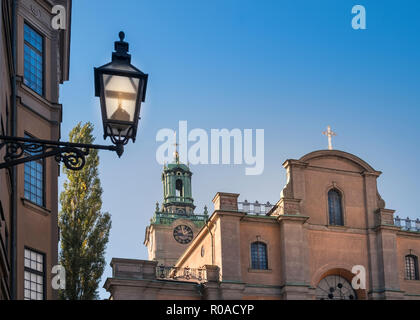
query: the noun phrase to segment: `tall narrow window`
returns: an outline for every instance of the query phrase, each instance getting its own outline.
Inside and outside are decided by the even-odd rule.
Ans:
[[[409,280],[419,280],[419,273],[418,260],[417,256],[412,255],[408,255],[405,257],[406,273],[406,279]]]
[[[43,86],[44,65],[43,56],[43,37],[27,24],[26,23],[24,26],[24,83],[38,94],[43,95],[44,91]]]
[[[179,197],[183,197],[183,184],[182,180],[178,179],[176,182],[176,196]]]
[[[24,265],[24,296],[25,300],[44,300],[45,298],[44,286],[45,282],[45,275],[44,264],[45,256],[42,254],[25,248]]]
[[[332,225],[343,226],[344,224],[343,214],[342,207],[342,198],[341,194],[338,190],[334,189],[333,189],[329,191],[328,195],[329,217],[329,224]]]
[[[24,168],[24,198],[34,203],[39,206],[45,206],[44,199],[44,164],[43,160],[34,161],[25,163]],[[28,135],[25,135],[25,138],[32,138]],[[34,154],[26,154],[29,156]]]
[[[266,270],[268,269],[267,254],[267,247],[265,243],[261,242],[255,242],[251,244],[251,253],[252,265],[252,269]]]

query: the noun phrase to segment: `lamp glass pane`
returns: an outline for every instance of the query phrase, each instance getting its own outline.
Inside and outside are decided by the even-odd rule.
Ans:
[[[131,123],[134,122],[134,118],[136,109],[137,96],[139,91],[139,85],[140,79],[137,78],[120,76],[104,74],[103,78],[107,121],[119,121],[128,123],[126,127]],[[125,130],[125,126],[121,126],[121,130]]]

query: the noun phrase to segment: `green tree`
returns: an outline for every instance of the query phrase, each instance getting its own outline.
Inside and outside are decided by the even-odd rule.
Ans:
[[[101,213],[102,203],[102,190],[98,171],[99,159],[97,150],[91,150],[90,154],[86,159],[85,167],[80,171],[72,171],[64,168],[64,172],[67,176],[67,180],[64,184],[64,190],[60,196],[61,210],[59,216],[59,224],[61,235],[61,243],[60,262],[66,272],[66,289],[60,292],[61,299],[70,300],[91,300],[98,299],[98,288],[105,266],[105,260],[104,256],[109,237],[111,226],[111,217],[109,213]],[[92,144],[95,140],[92,134],[94,127],[90,122],[84,125],[80,123],[69,134],[70,142],[88,144]]]

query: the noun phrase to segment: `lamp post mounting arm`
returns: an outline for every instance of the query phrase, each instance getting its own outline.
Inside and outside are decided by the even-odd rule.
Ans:
[[[82,170],[86,162],[86,158],[92,149],[114,151],[121,157],[124,151],[124,146],[120,144],[113,146],[109,146],[63,142],[44,140],[32,138],[24,138],[5,136],[0,136],[0,152],[4,147],[5,149],[4,163],[0,163],[0,169],[12,167],[21,164],[47,158],[54,157],[57,162],[62,162],[70,170],[77,171]]]

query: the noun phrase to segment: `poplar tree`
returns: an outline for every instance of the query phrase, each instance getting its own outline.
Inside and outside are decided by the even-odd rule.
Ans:
[[[105,266],[105,260],[104,256],[109,237],[111,226],[111,217],[109,213],[102,213],[102,190],[98,171],[99,159],[97,150],[91,150],[86,159],[86,163],[82,171],[72,171],[64,168],[64,172],[67,176],[63,191],[60,196],[61,210],[59,214],[60,242],[61,241],[60,263],[66,270],[66,288],[60,291],[60,298],[66,300],[93,300],[99,298],[98,288]],[[94,127],[90,122],[84,125],[80,123],[69,134],[70,142],[86,144],[92,144],[95,140],[92,134]]]

